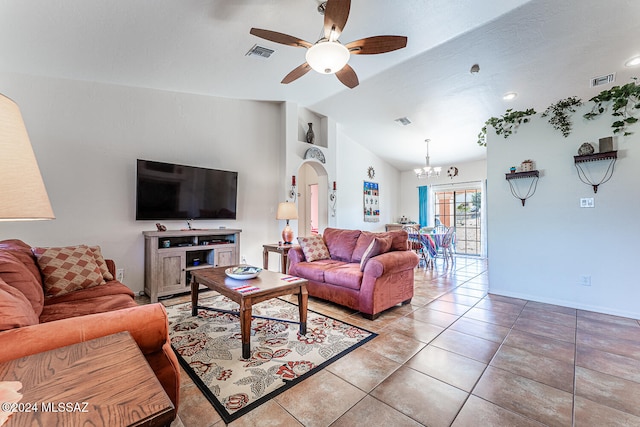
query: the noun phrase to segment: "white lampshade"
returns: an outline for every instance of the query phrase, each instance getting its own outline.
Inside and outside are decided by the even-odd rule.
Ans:
[[[342,69],[348,62],[350,55],[349,50],[344,46],[338,42],[322,41],[317,43],[307,50],[306,55],[306,62],[316,71],[323,74],[333,74]]]
[[[297,207],[295,203],[283,202],[279,203],[276,215],[276,219],[283,220],[298,219]]]
[[[50,203],[22,117],[18,106],[10,99],[0,93],[0,219],[5,221],[55,219]]]

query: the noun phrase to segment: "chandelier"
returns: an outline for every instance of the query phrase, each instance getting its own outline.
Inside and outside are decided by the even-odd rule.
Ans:
[[[418,179],[427,179],[433,177],[439,177],[441,172],[441,167],[430,167],[429,145],[430,139],[426,139],[425,141],[427,144],[427,154],[425,158],[426,162],[425,167],[421,168],[414,169],[415,174]]]

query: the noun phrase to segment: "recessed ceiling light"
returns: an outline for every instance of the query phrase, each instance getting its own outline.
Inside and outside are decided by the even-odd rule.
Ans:
[[[516,98],[519,95],[515,92],[509,92],[503,95],[503,100],[508,101],[510,101]]]
[[[636,57],[629,59],[625,64],[626,67],[631,67],[635,66],[640,65],[640,56],[636,56]]]

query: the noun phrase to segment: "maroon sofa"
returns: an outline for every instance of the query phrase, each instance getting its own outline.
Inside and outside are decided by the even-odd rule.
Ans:
[[[402,230],[380,233],[374,233],[365,231],[328,228],[323,232],[323,238],[331,258],[307,262],[303,250],[297,246],[289,250],[288,257],[290,263],[289,274],[307,279],[309,295],[333,302],[360,311],[364,317],[374,320],[381,312],[400,303],[410,303],[414,292],[414,268],[418,265],[419,259],[417,255],[408,249],[408,234]],[[382,237],[390,240],[391,246],[389,250],[369,259],[361,270],[360,262],[374,237]]]
[[[6,361],[125,331],[130,333],[174,405],[174,418],[177,413],[179,402],[180,370],[178,362],[170,344],[167,314],[162,304],[138,305],[134,299],[134,294],[127,286],[116,280],[108,280],[103,284],[57,296],[45,297],[42,275],[29,245],[17,239],[0,241],[0,362]],[[115,276],[115,263],[107,258],[106,263],[111,276]]]

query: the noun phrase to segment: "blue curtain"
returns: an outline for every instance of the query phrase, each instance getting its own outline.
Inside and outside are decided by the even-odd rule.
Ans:
[[[422,228],[428,225],[428,186],[418,186],[419,200],[419,222]]]

